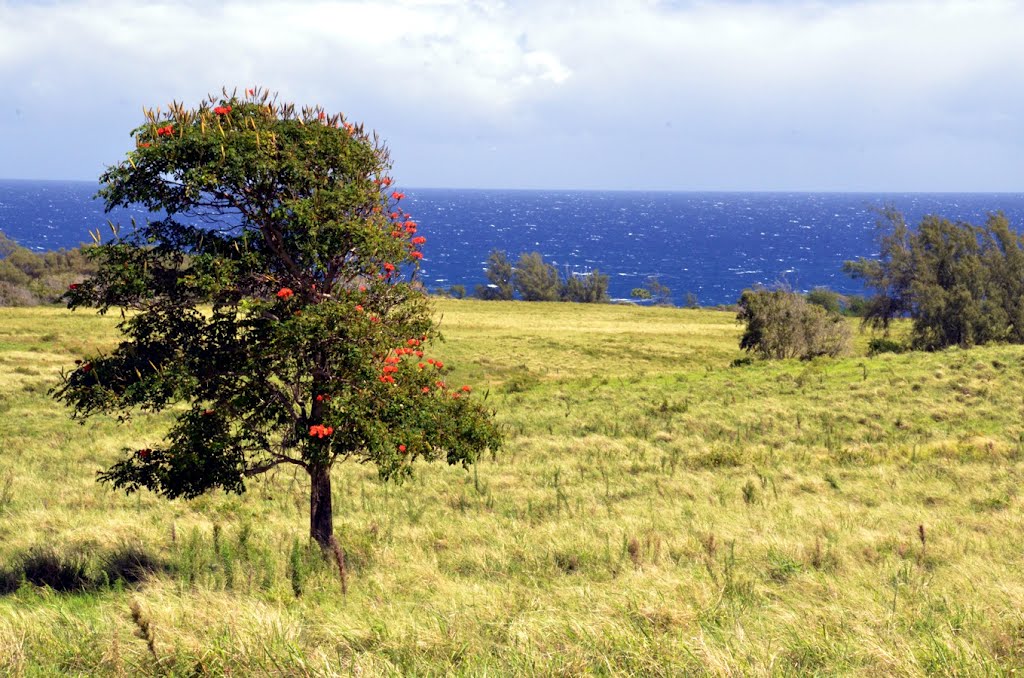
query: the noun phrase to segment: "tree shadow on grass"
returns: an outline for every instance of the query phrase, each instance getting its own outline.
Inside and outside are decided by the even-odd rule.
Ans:
[[[33,547],[15,559],[15,566],[8,568],[0,566],[0,595],[14,594],[22,585],[29,584],[62,593],[72,593],[105,589],[119,584],[132,586],[139,585],[155,573],[167,571],[168,565],[137,545],[122,545],[98,558],[98,566],[90,568],[90,559],[80,552],[61,553],[50,547]]]

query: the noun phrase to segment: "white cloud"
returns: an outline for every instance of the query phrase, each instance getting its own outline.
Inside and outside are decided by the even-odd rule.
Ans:
[[[1020,120],[1024,110],[1024,6],[1009,1],[713,2],[657,2],[649,0],[525,0],[521,2],[435,0],[175,3],[81,0],[43,4],[0,2],[0,80],[9,108],[0,110],[0,140],[17,145],[33,133],[32,120],[73,119],[92,131],[85,143],[102,163],[115,159],[141,107],[175,99],[194,102],[221,86],[265,85],[298,102],[322,102],[382,130],[421,183],[430,183],[429,162],[445,163],[444,147],[460,163],[437,174],[468,184],[485,175],[510,185],[532,183],[527,163],[544,162],[565,177],[583,148],[601,147],[612,164],[697,149],[703,152],[790,148],[808,163],[816,154],[853,152],[848,166],[859,168],[866,148],[877,158],[886,144],[919,148],[956,138],[949,151],[960,158],[976,136],[984,148],[1022,149]],[[36,160],[40,171],[66,177],[75,150]],[[665,161],[663,175],[689,176],[679,160]],[[518,144],[532,153],[503,155],[499,149]],[[768,155],[756,159],[759,167],[772,166]],[[474,161],[493,164],[482,171],[471,166]],[[13,174],[0,159],[0,176]],[[807,177],[821,176],[822,168],[812,168]]]

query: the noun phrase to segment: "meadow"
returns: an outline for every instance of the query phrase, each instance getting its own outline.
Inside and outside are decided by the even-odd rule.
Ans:
[[[469,675],[1004,674],[1024,665],[1024,534],[1019,487],[1024,471],[1024,346],[866,356],[867,336],[858,335],[854,357],[743,364],[734,314],[712,310],[441,299],[435,302],[445,340],[434,352],[493,406],[508,438],[505,448],[468,469],[423,464],[405,484],[383,484],[370,467],[341,463],[333,472],[335,529],[346,556],[346,577],[308,541],[308,479],[285,470],[254,480],[243,496],[216,494],[191,501],[167,501],[146,492],[128,496],[96,483],[95,473],[119,457],[122,446],[154,445],[167,424],[166,415],[75,423],[46,393],[81,354],[115,345],[117,318],[49,308],[0,310],[0,675]]]

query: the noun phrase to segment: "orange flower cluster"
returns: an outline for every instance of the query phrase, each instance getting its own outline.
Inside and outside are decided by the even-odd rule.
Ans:
[[[319,439],[329,436],[333,433],[333,427],[321,425],[314,425],[310,427],[309,432],[310,437],[315,437]]]
[[[152,450],[148,448],[144,448],[146,449],[141,449],[137,451],[138,457],[144,460],[148,459],[152,452]]]
[[[277,293],[277,297],[282,300],[287,300],[294,296],[294,292],[289,288],[285,287],[280,289]]]
[[[173,125],[169,124],[156,129],[156,134],[158,137],[163,136],[169,136],[174,134]]]
[[[401,192],[395,191],[391,194],[391,196],[394,200],[398,201],[404,198],[405,194]]]
[[[231,106],[218,106],[213,109],[213,112],[218,115],[225,115],[231,112],[232,108]]]
[[[375,180],[376,184],[383,187],[387,187],[390,186],[393,180],[389,177],[385,177]]]

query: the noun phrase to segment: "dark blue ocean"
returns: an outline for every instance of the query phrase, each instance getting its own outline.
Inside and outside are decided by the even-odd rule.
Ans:
[[[733,303],[745,287],[783,281],[800,291],[823,285],[845,293],[861,292],[860,284],[841,273],[842,261],[877,254],[876,233],[877,208],[890,205],[902,210],[913,224],[927,213],[980,224],[991,211],[1003,210],[1016,230],[1024,229],[1024,194],[930,194],[538,191],[434,189],[407,189],[407,207],[428,239],[420,277],[429,288],[461,284],[470,289],[484,281],[483,268],[490,250],[505,249],[513,259],[523,252],[538,251],[565,271],[583,273],[596,268],[609,275],[612,298],[628,298],[630,290],[654,275],[670,288],[677,304],[691,291],[702,305]],[[90,240],[89,231],[99,227],[107,235],[106,219],[127,221],[132,212],[104,214],[102,204],[92,198],[98,186],[84,182],[0,181],[0,230],[34,251],[68,248]]]

